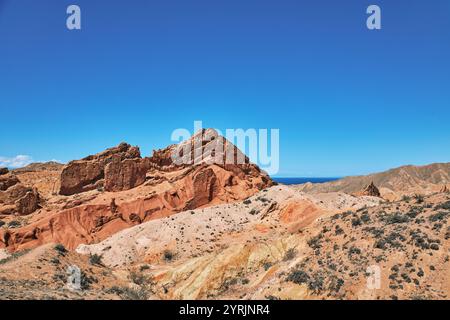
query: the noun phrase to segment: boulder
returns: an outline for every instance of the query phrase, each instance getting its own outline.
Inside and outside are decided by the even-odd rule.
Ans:
[[[24,195],[24,196],[20,198],[15,202],[17,210],[17,212],[21,215],[27,215],[32,213],[38,209],[39,207],[39,203],[40,199],[38,191],[34,188],[30,190]]]
[[[8,168],[2,168],[4,167],[0,168],[0,175],[4,175],[8,173],[9,172]]]

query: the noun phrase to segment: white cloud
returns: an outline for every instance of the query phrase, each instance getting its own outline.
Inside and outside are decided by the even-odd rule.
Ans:
[[[33,158],[31,156],[25,155],[18,155],[16,156],[11,158],[5,157],[1,157],[0,155],[0,167],[18,168],[26,166],[33,162]]]

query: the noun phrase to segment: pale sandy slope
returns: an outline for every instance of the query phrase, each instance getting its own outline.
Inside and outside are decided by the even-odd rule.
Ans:
[[[86,254],[91,253],[102,254],[105,263],[111,266],[120,266],[142,261],[151,262],[159,262],[164,250],[172,250],[178,259],[191,258],[206,252],[210,252],[234,243],[244,243],[260,237],[262,238],[286,231],[289,226],[290,220],[300,223],[304,221],[312,221],[327,212],[334,212],[338,210],[357,209],[367,205],[375,205],[380,203],[380,199],[372,197],[357,198],[343,193],[322,194],[313,196],[296,191],[286,186],[274,186],[257,194],[246,201],[237,203],[220,205],[207,208],[187,211],[168,217],[148,222],[122,231],[97,244],[89,245],[81,245],[77,248],[77,252]]]
[[[104,263],[111,267],[133,270],[145,264],[150,266],[149,272],[156,280],[155,298],[172,299],[199,299],[211,297],[227,297],[228,293],[222,292],[230,279],[241,278],[246,273],[246,281],[265,281],[264,274],[251,272],[258,267],[282,262],[288,250],[305,244],[306,238],[293,236],[315,222],[334,213],[351,209],[356,210],[366,206],[378,205],[382,200],[374,197],[355,197],[341,193],[320,194],[313,196],[296,191],[286,186],[274,186],[240,203],[223,205],[183,212],[170,217],[152,221],[124,230],[97,244],[78,246],[77,252],[83,254],[98,254],[103,256]],[[232,295],[228,297],[240,298]]]

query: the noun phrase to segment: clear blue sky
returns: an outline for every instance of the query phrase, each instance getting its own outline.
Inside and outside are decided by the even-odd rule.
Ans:
[[[421,164],[450,161],[450,0],[345,1],[325,0],[73,0],[0,0],[0,157],[4,162],[19,155],[26,155],[37,161],[56,159],[62,161],[79,158],[125,141],[140,146],[144,156],[171,143],[170,135],[175,128],[192,128],[194,120],[202,120],[205,127],[225,128],[280,128],[281,166],[278,176],[338,176],[369,173],[405,164]],[[366,27],[366,7],[376,3],[382,8],[382,31],[369,31]],[[66,9],[69,4],[78,4],[82,11],[82,31],[66,30]]]

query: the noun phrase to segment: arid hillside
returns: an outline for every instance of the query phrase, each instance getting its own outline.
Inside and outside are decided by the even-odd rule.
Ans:
[[[449,164],[435,164],[423,167],[404,167],[369,176],[347,178],[326,184],[293,186],[277,185],[233,145],[226,141],[222,150],[216,148],[221,139],[214,130],[203,130],[181,144],[154,151],[151,157],[142,157],[139,148],[126,143],[66,164],[35,164],[20,170],[0,169],[0,299],[340,299],[450,299],[450,221]],[[220,163],[228,155],[245,160],[238,164]],[[77,270],[78,287],[73,287],[71,270]],[[177,162],[174,153],[195,162]]]
[[[297,186],[298,190],[306,192],[337,192],[356,193],[373,182],[380,190],[383,197],[393,199],[399,198],[405,194],[413,195],[414,194],[428,194],[440,191],[446,188],[450,190],[450,163],[436,163],[424,166],[405,166],[378,173],[362,176],[353,176],[326,183],[316,184],[307,183]]]

